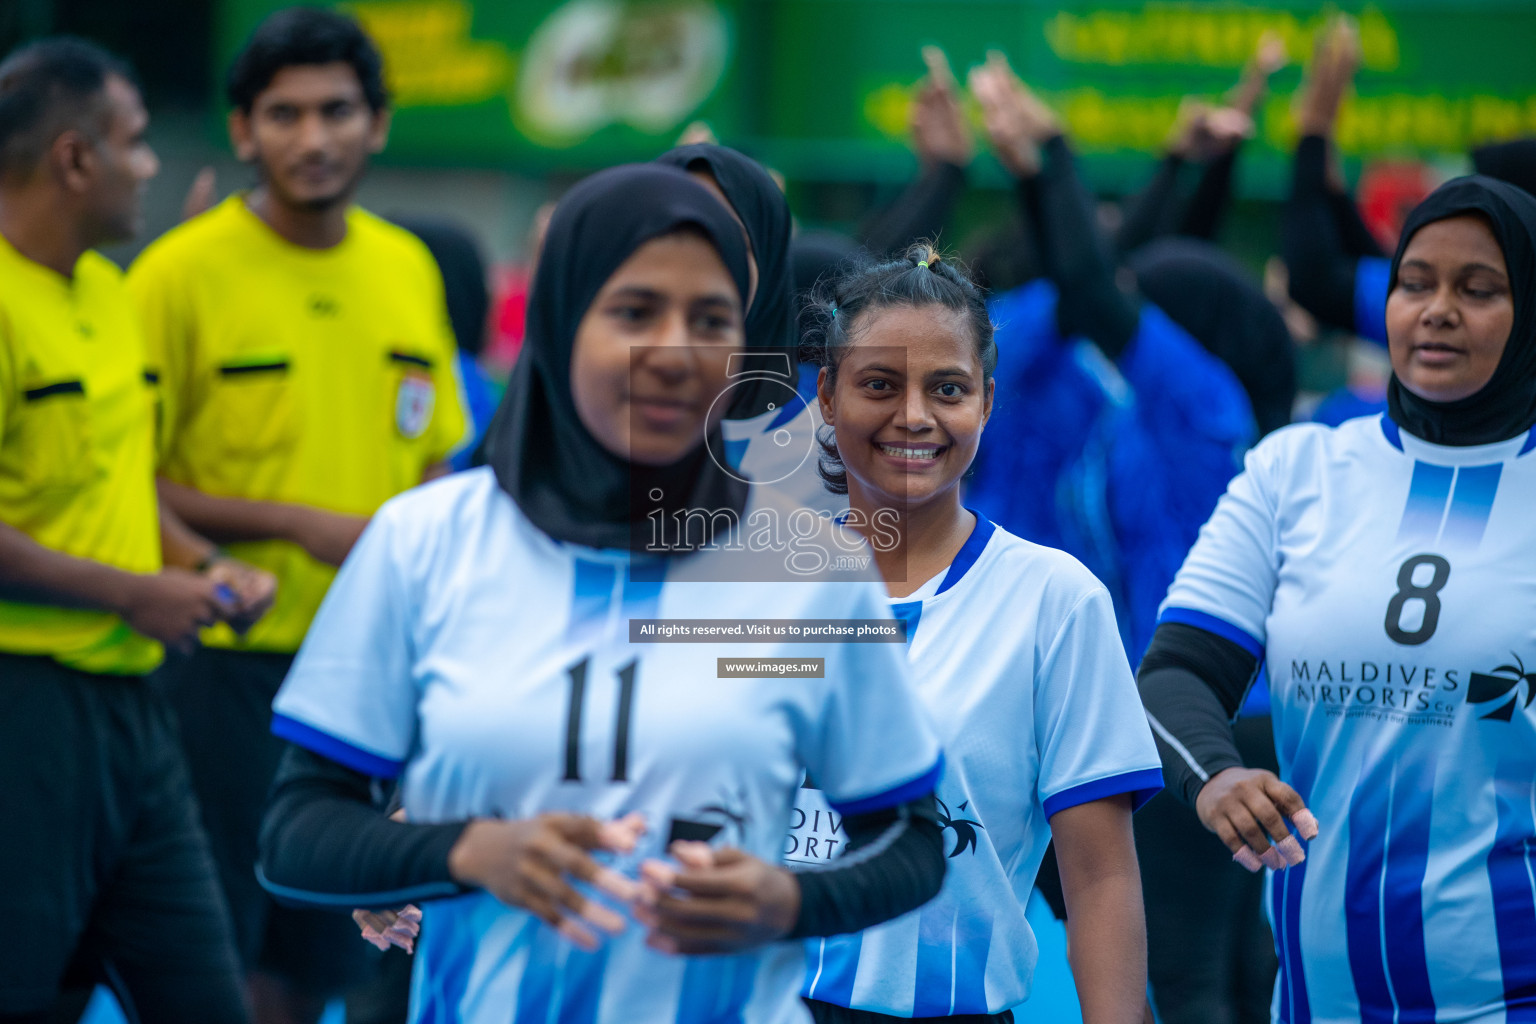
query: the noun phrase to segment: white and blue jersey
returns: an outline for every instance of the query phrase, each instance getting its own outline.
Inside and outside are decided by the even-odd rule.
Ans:
[[[802,366],[802,392],[786,400],[784,404],[750,419],[721,421],[725,453],[731,467],[759,487],[772,489],[784,502],[811,509],[829,517],[836,517],[850,508],[846,495],[837,495],[828,490],[818,471],[821,455],[818,432],[825,429],[814,393],[814,378],[809,376],[809,368]]]
[[[1280,773],[1315,813],[1320,829],[1303,864],[1269,876],[1269,908],[1281,965],[1272,1016],[1284,1024],[1536,1021],[1536,566],[1536,434],[1476,447],[1437,447],[1403,433],[1386,417],[1370,417],[1329,428],[1303,424],[1274,433],[1249,454],[1245,472],[1232,482],[1169,592],[1160,620],[1196,625],[1234,641],[1267,662]]]
[[[946,751],[946,771],[937,791],[949,868],[941,894],[920,909],[864,932],[807,942],[806,996],[839,1005],[906,1017],[999,1012],[1027,998],[1038,949],[1024,911],[1050,836],[1049,819],[1061,809],[1126,792],[1139,807],[1162,786],[1160,763],[1116,627],[1110,595],[1072,556],[1016,538],[980,516],[952,565],[909,597],[892,600],[892,613],[908,622],[909,654],[918,691],[936,723]],[[823,865],[842,853],[841,815],[825,799],[823,780],[812,775],[820,789],[803,788],[786,848],[788,860]]]
[[[628,553],[580,548],[553,540],[529,523],[485,467],[414,490],[391,501],[376,516],[336,578],[275,705],[275,733],[371,776],[402,778],[404,807],[412,821],[427,823],[483,816],[519,819],[559,810],[610,819],[638,810],[650,826],[641,849],[616,865],[632,874],[641,857],[661,857],[671,837],[706,838],[778,863],[800,779],[807,770],[823,782],[842,814],[882,809],[930,792],[942,768],[938,742],[911,688],[900,643],[631,643],[628,619],[890,619],[884,592],[873,578],[750,584],[729,583],[732,553],[716,546],[670,562],[631,560]],[[589,954],[530,914],[473,892],[428,903],[415,968],[411,1020],[509,1024],[741,1021],[745,1024],[809,1020],[797,994],[803,963],[800,943],[781,943],[733,957],[672,957],[647,949],[636,923]],[[721,677],[719,656],[825,658],[823,679]]]

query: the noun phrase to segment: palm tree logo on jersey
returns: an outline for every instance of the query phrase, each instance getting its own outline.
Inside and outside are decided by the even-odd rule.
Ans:
[[[956,857],[969,848],[975,854],[978,840],[976,829],[984,829],[980,822],[972,819],[953,817],[947,805],[942,800],[935,797],[939,810],[939,823],[942,829],[953,829],[956,833],[956,845],[954,851],[949,854],[950,859]],[[958,812],[966,812],[969,800],[957,806]]]
[[[1489,673],[1471,672],[1467,701],[1472,704],[1484,704],[1509,698],[1480,718],[1487,720],[1511,721],[1516,705],[1520,700],[1519,687],[1525,686],[1524,708],[1529,708],[1536,698],[1536,673],[1527,673],[1519,656],[1511,651],[1515,665],[1500,665]]]

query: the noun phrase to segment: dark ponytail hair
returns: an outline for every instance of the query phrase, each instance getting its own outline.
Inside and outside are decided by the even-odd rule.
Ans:
[[[802,312],[802,360],[824,367],[834,388],[840,363],[871,311],[897,307],[941,307],[961,314],[973,340],[982,369],[984,385],[992,381],[998,355],[984,293],[959,263],[944,258],[930,241],[911,245],[903,257],[880,261],[866,254],[857,254],[845,261],[834,278],[819,283]],[[847,494],[847,477],[831,435],[817,438],[822,452],[818,471],[828,487],[835,494]]]

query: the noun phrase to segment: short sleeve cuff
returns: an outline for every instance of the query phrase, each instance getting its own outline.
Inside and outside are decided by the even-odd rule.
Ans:
[[[869,813],[894,807],[925,795],[935,790],[943,772],[944,759],[942,751],[932,767],[918,776],[893,788],[868,796],[849,801],[828,800],[832,807],[841,815]]]
[[[1202,629],[1234,643],[1262,662],[1265,658],[1265,645],[1260,639],[1244,629],[1212,614],[1195,609],[1180,607],[1170,607],[1163,611],[1158,620],[1158,624],[1171,623],[1187,625]]]
[[[1161,768],[1147,768],[1102,778],[1065,789],[1046,798],[1043,802],[1043,808],[1047,819],[1064,809],[1108,797],[1129,793],[1132,797],[1132,811],[1138,810],[1164,787]]]
[[[404,763],[361,748],[298,720],[279,713],[273,715],[271,730],[273,734],[351,769],[374,778],[393,779],[399,775]]]

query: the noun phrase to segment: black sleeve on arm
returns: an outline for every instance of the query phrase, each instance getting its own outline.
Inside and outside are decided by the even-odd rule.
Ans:
[[[876,254],[899,252],[916,241],[939,237],[965,187],[965,170],[959,166],[940,161],[924,171],[901,195],[895,202],[872,216],[861,231],[867,249]]]
[[[1111,263],[1096,224],[1093,203],[1076,170],[1073,156],[1063,136],[1058,135],[1044,145],[1042,169],[1038,177],[1040,251],[1050,277],[1058,287],[1057,321],[1063,337],[1082,336],[1091,340],[1112,360],[1124,353],[1140,322],[1136,303],[1119,289]]]
[[[885,810],[843,817],[843,828],[849,839],[844,854],[827,867],[795,871],[801,890],[801,911],[788,940],[856,932],[907,913],[933,898],[941,888],[946,866],[934,794]]]
[[[1138,685],[1171,788],[1191,807],[1205,782],[1222,770],[1243,765],[1231,727],[1258,671],[1258,659],[1235,643],[1206,630],[1180,623],[1159,624],[1138,670]]]
[[[1348,253],[1335,216],[1326,179],[1327,141],[1320,136],[1312,135],[1301,138],[1295,154],[1291,195],[1283,212],[1282,252],[1289,274],[1289,291],[1292,298],[1322,323],[1342,330],[1355,331],[1354,289],[1357,257]]]
[[[1205,163],[1195,189],[1185,210],[1178,232],[1182,236],[1213,240],[1220,228],[1231,202],[1232,184],[1239,147],[1235,146]]]
[[[289,746],[279,769],[260,835],[262,884],[277,900],[298,905],[339,909],[395,909],[408,903],[458,894],[465,890],[450,877],[447,855],[467,823],[419,824],[393,822],[373,803],[370,778],[298,746]]]
[[[1141,191],[1126,201],[1123,210],[1123,218],[1115,237],[1115,251],[1123,256],[1160,237],[1173,233],[1177,223],[1180,204],[1178,193],[1179,178],[1186,161],[1179,154],[1168,153],[1159,163],[1151,179]]]
[[[1336,190],[1330,187],[1328,191],[1328,202],[1337,229],[1346,252],[1356,257],[1375,257],[1382,258],[1386,256],[1377,240],[1365,223],[1353,198],[1348,193]]]

